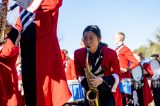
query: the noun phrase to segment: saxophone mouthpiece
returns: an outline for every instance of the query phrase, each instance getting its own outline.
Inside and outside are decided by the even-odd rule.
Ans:
[[[90,52],[90,48],[88,46],[87,48],[87,52]]]

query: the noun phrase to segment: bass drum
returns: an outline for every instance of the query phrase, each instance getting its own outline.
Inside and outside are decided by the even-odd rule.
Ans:
[[[143,74],[143,70],[141,66],[142,65],[138,65],[138,66],[133,69],[132,69],[131,73],[134,81],[139,82],[142,80]]]
[[[152,70],[153,72],[152,80],[153,79],[154,80],[158,80],[160,76],[160,65],[158,60],[154,59],[151,59],[153,60],[149,60],[151,61],[149,62]]]

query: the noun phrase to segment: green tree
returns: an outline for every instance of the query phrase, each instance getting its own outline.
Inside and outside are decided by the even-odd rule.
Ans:
[[[160,29],[158,28],[157,28],[155,33],[153,37],[155,37],[156,41],[153,41],[149,39],[149,41],[148,39],[149,45],[145,46],[142,46],[134,50],[133,52],[139,52],[143,53],[145,57],[149,57],[153,54],[160,54]]]
[[[140,53],[145,54],[147,49],[147,47],[146,46],[143,46],[139,47],[139,48],[134,50],[133,52],[135,53],[142,52]]]
[[[160,29],[158,27],[155,35],[156,35],[156,38],[159,43],[160,41]]]

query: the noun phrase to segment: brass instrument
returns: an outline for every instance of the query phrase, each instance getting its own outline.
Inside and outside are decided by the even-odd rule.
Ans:
[[[8,0],[2,0],[2,3],[0,3],[0,10],[1,8],[0,15],[0,44],[4,43],[5,41],[6,43],[5,34],[6,21],[8,9]]]
[[[98,89],[95,87],[93,87],[89,80],[92,76],[91,77],[92,72],[91,71],[88,60],[89,60],[89,48],[87,48],[86,63],[85,73],[87,81],[89,88],[89,89],[86,93],[86,97],[89,102],[89,105],[92,106],[99,106],[99,102]]]

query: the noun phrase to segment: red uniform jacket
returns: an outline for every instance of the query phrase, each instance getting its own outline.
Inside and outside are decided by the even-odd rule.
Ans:
[[[76,78],[76,74],[75,69],[74,60],[70,59],[69,58],[66,62],[65,68],[65,72],[67,80],[75,80]]]
[[[144,86],[142,87],[143,93],[144,106],[148,106],[151,102],[153,102],[154,99],[153,98],[152,91],[150,87],[149,86],[147,76],[144,75],[143,82],[144,82]],[[153,72],[151,68],[149,63],[145,63],[144,62],[143,67],[149,74],[151,78],[153,76]]]
[[[13,106],[17,105],[18,101],[17,102],[18,86],[18,81],[17,74],[15,66],[16,60],[18,56],[19,51],[18,47],[15,47],[15,46],[10,39],[7,39],[7,42],[4,44],[0,46],[3,47],[0,51],[0,89],[3,89],[1,90],[0,91],[0,105],[2,106],[6,106],[2,100],[1,102],[2,98],[7,101],[7,106]]]
[[[75,69],[74,60],[71,59],[67,57],[64,51],[62,50],[61,49],[61,54],[62,58],[65,71],[67,81],[68,80],[75,80],[76,78],[76,74]],[[67,58],[68,58],[68,59],[67,60]]]
[[[5,88],[4,89],[4,85],[3,82],[4,84],[1,73],[0,75],[0,105],[2,106],[7,104],[7,98]],[[0,63],[0,70],[2,66],[3,67],[4,67],[2,63]]]
[[[104,76],[107,76],[115,74],[118,75],[118,78],[115,78],[115,84],[116,86],[113,85],[112,89],[115,101],[115,106],[121,106],[122,104],[121,96],[119,88],[117,87],[119,82],[121,78],[121,74],[120,70],[119,63],[116,53],[116,52],[104,46],[101,49],[103,56],[103,58],[100,66],[103,68],[105,68],[104,72]],[[81,49],[76,50],[74,56],[75,65],[76,69],[77,76],[85,76],[84,68],[86,67],[86,50],[85,48],[81,48]]]
[[[36,2],[36,1],[40,3],[41,4],[37,6],[37,10],[30,11],[36,13],[36,17],[35,21],[36,27],[36,82],[37,106],[61,106],[66,102],[67,102],[71,95],[70,91],[69,91],[63,67],[63,65],[60,53],[60,49],[58,40],[57,35],[57,27],[59,8],[62,4],[62,0],[32,0]],[[16,28],[20,30],[22,30],[22,26],[20,20],[16,22]]]
[[[124,45],[122,45],[119,50],[118,48],[116,51],[119,59],[120,67],[123,68],[130,68],[131,70],[137,66],[138,66],[139,62],[138,61],[134,56],[130,49]],[[131,76],[130,71],[123,73],[122,74],[122,78],[130,78]]]

